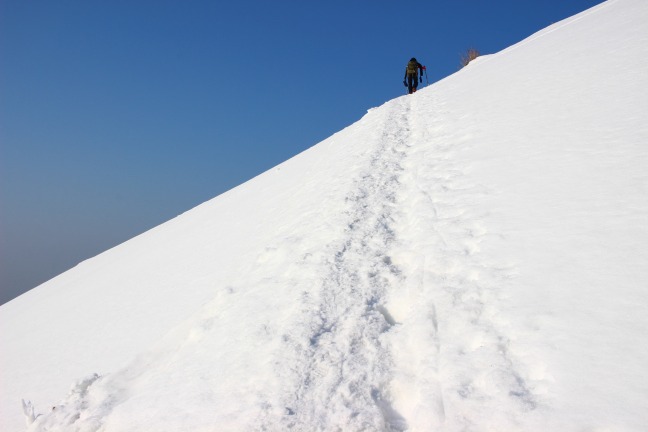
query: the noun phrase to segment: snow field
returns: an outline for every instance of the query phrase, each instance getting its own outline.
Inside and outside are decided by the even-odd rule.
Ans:
[[[638,0],[614,0],[556,24],[497,54],[478,59],[460,72],[413,95],[389,101],[343,131],[259,177],[123,245],[93,259],[1,308],[2,325],[20,329],[2,337],[4,370],[10,370],[0,415],[13,418],[21,396],[35,402],[25,408],[33,431],[345,431],[641,431],[648,422],[646,364],[648,360],[648,265],[648,163],[648,46],[648,4]],[[69,383],[77,380],[68,396],[57,403]]]

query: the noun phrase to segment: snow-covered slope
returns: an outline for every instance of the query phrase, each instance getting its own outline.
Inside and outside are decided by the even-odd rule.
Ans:
[[[369,112],[363,119],[282,165],[126,243],[92,259],[0,307],[1,384],[0,419],[2,431],[25,430],[21,399],[31,400],[38,416],[29,431],[341,431],[370,430],[521,431],[644,430],[648,420],[648,337],[648,53],[648,3],[642,0],[613,0],[550,27],[495,55],[482,57],[458,73],[411,96],[403,96]]]

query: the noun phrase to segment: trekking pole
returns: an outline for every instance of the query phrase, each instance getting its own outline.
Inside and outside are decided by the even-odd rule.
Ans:
[[[426,80],[426,86],[430,85],[429,84],[427,73],[427,71],[426,66],[422,66],[422,68],[424,72]]]

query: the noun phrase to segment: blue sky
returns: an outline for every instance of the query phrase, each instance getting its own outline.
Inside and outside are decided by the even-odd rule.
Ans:
[[[390,1],[155,1],[5,0],[0,3],[0,304],[85,260],[222,193],[306,149],[361,118],[368,109],[404,93],[402,77],[407,60],[414,55],[427,67],[430,84],[457,71],[460,54],[472,46],[484,54],[497,52],[551,24],[600,3],[596,0],[419,1],[410,3]]]

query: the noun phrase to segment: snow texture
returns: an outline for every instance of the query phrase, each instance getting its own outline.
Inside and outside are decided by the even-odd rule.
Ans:
[[[2,431],[128,432],[146,431],[643,431],[648,423],[648,337],[648,25],[648,3],[642,0],[612,0],[554,25],[501,52],[481,58],[443,81],[370,110],[361,120],[305,152],[250,181],[162,225],[92,259],[0,307],[2,388],[0,422]]]

